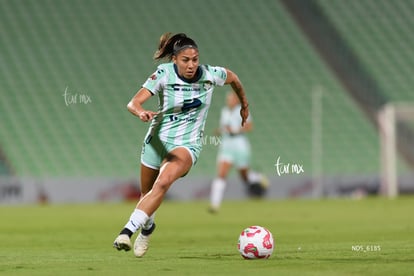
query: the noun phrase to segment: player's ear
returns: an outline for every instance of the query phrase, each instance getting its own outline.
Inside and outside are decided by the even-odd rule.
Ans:
[[[176,55],[173,55],[172,58],[173,63],[176,63],[177,59]]]

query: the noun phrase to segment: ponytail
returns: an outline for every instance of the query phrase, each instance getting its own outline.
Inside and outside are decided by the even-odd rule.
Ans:
[[[171,36],[171,33],[164,33],[160,38],[159,45],[157,50],[154,55],[155,60],[165,59],[172,60],[172,56],[185,49],[190,48],[198,49],[197,44],[190,38],[186,34],[182,33],[174,34],[176,35]]]

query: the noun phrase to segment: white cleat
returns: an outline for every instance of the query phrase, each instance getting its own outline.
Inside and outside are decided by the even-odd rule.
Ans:
[[[148,250],[150,237],[156,226],[154,222],[150,229],[147,230],[143,229],[136,239],[134,245],[134,255],[137,257],[143,257]]]
[[[140,233],[136,239],[134,245],[134,253],[136,257],[143,257],[147,251],[149,247],[149,243],[150,235],[147,235],[147,236]]]
[[[130,239],[128,235],[124,234],[120,234],[115,240],[113,244],[113,247],[120,251],[121,250],[129,251],[132,248]]]

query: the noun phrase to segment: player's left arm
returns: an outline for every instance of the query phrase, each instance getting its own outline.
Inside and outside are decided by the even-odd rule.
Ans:
[[[226,84],[230,84],[233,90],[237,95],[240,101],[241,105],[241,107],[240,114],[242,118],[242,122],[241,125],[244,126],[246,122],[249,115],[249,111],[248,106],[249,106],[244,90],[243,86],[240,80],[236,74],[230,70],[226,69],[227,73],[227,77],[225,83]]]

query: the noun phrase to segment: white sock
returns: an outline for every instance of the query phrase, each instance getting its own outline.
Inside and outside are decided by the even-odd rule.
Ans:
[[[142,229],[149,230],[152,226],[154,222],[155,216],[155,211],[148,219],[146,223],[142,226]]]
[[[147,214],[143,211],[139,209],[135,209],[132,213],[128,222],[125,226],[125,228],[129,229],[130,231],[134,233],[141,227],[146,223],[149,218]]]
[[[253,171],[249,171],[248,174],[248,182],[251,183],[259,183],[261,180],[261,174]]]
[[[221,204],[223,197],[226,185],[226,181],[224,179],[220,178],[217,178],[213,180],[211,187],[210,201],[211,207],[215,208],[219,208]]]

